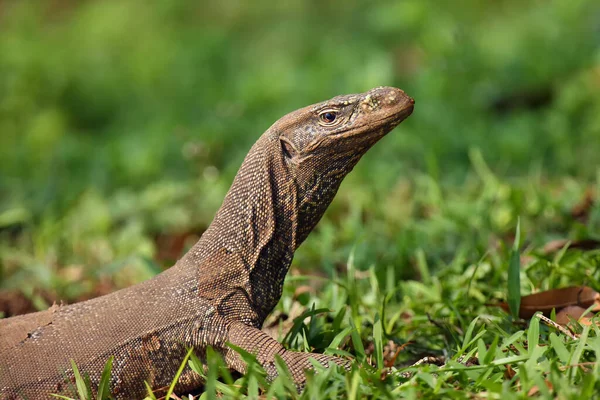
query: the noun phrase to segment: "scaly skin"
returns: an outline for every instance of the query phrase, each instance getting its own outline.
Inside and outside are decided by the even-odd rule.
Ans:
[[[243,373],[246,366],[237,353],[227,346],[228,342],[254,354],[272,379],[277,375],[274,363],[275,353],[283,358],[299,387],[305,381],[304,371],[311,368],[310,357],[327,366],[331,362],[347,367],[347,360],[326,355],[289,351],[259,329],[280,298],[284,279],[296,250],[320,219],[335,195],[342,180],[369,148],[412,113],[414,101],[397,88],[379,87],[362,94],[339,96],[328,101],[297,110],[283,117],[267,130],[250,150],[212,223],[195,246],[170,269],[143,283],[91,300],[66,306],[54,306],[46,311],[0,320],[0,399],[22,398],[35,399],[48,398],[50,393],[75,395],[70,360],[74,360],[82,372],[89,374],[93,388],[97,388],[103,367],[109,356],[114,356],[111,391],[118,399],[142,398],[145,394],[144,380],[156,391],[168,386],[188,348],[192,347],[202,360],[209,345],[221,353],[230,367]],[[176,391],[185,392],[203,384],[199,376],[187,368],[178,383]]]

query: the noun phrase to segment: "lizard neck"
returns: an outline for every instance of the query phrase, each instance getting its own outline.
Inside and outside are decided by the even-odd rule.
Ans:
[[[195,246],[177,264],[195,270],[198,284],[198,293],[210,293],[210,300],[224,315],[235,316],[236,311],[248,305],[251,311],[237,317],[255,325],[261,325],[267,315],[276,305],[281,295],[284,279],[292,260],[297,244],[298,203],[296,186],[284,165],[277,134],[268,130],[250,150],[212,223]]]

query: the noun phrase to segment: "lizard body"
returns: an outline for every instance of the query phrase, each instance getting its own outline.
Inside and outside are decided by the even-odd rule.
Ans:
[[[150,280],[95,299],[66,306],[54,306],[44,311],[0,320],[0,399],[24,398],[29,399],[47,398],[50,393],[73,394],[73,372],[69,364],[72,359],[83,372],[89,374],[92,385],[96,389],[107,357],[114,356],[110,391],[119,399],[144,397],[146,391],[144,380],[155,390],[168,386],[188,348],[192,347],[202,360],[207,346],[212,346],[223,355],[228,366],[243,373],[246,367],[240,356],[225,344],[230,343],[254,354],[272,379],[277,376],[273,357],[278,353],[286,363],[295,381],[301,385],[304,380],[304,370],[311,368],[310,357],[327,366],[330,361],[347,367],[347,361],[333,356],[289,351],[259,329],[281,296],[284,279],[296,250],[320,219],[336,193],[341,182],[368,149],[412,112],[414,101],[398,88],[380,87],[362,94],[339,96],[328,101],[300,109],[281,118],[262,135],[250,150],[212,223],[199,240],[174,266]],[[192,390],[202,384],[200,377],[187,368],[177,384],[176,391]]]

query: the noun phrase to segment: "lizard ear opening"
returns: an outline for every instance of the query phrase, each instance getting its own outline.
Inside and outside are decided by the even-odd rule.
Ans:
[[[280,140],[282,151],[283,155],[284,154],[285,158],[290,159],[294,157],[296,153],[295,149],[287,139],[281,138]]]

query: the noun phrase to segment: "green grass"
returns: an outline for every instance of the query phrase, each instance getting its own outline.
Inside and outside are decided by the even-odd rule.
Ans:
[[[314,375],[302,396],[294,392],[285,376],[268,384],[257,366],[242,378],[228,375],[217,357],[209,356],[205,398],[241,396],[387,398],[405,397],[500,398],[588,398],[598,392],[598,327],[579,328],[580,340],[572,340],[537,321],[518,321],[491,304],[503,299],[515,305],[521,295],[552,288],[583,284],[600,289],[600,250],[594,248],[547,252],[543,247],[554,239],[600,240],[599,178],[600,130],[600,89],[599,2],[592,0],[524,2],[514,0],[443,2],[416,0],[371,2],[351,0],[316,3],[294,0],[281,5],[269,2],[159,0],[151,7],[138,0],[103,0],[78,4],[66,2],[6,1],[0,9],[0,294],[25,301],[29,310],[42,309],[61,299],[72,303],[145,280],[173,264],[209,224],[249,146],[272,123],[287,112],[338,94],[362,91],[378,85],[400,86],[417,100],[414,114],[367,154],[344,183],[327,214],[296,255],[276,314],[303,316],[279,337],[289,348],[349,355],[357,361],[350,373],[330,369]],[[446,357],[446,364],[410,366],[424,356]],[[191,357],[190,364],[200,372],[199,361]]]
[[[491,268],[494,263],[488,256],[463,269],[463,273],[452,272],[432,279],[428,286],[416,281],[402,281],[390,292],[378,288],[375,268],[359,276],[349,260],[347,274],[338,281],[326,282],[309,311],[298,317],[289,337],[283,341],[299,351],[321,351],[338,354],[340,349],[351,353],[354,363],[351,371],[317,368],[318,373],[309,375],[305,390],[299,395],[283,365],[279,365],[280,375],[274,382],[267,382],[260,366],[254,363],[252,355],[242,354],[251,365],[247,374],[234,380],[217,353],[209,352],[207,358],[208,371],[203,370],[201,362],[193,354],[189,366],[208,380],[201,399],[259,397],[322,399],[345,397],[352,398],[431,398],[525,398],[529,392],[543,398],[593,398],[600,386],[597,358],[600,353],[600,330],[599,326],[574,326],[578,339],[574,340],[532,318],[528,325],[512,319],[497,308],[483,305],[482,293],[506,293],[507,286],[498,286]],[[536,257],[523,272],[525,283],[534,283],[527,276],[533,266],[543,263],[547,274],[553,269],[558,273],[571,269],[570,259],[587,266],[600,260],[600,251],[578,254],[567,250],[562,259],[551,261]],[[501,263],[495,276],[506,275],[513,250],[507,249],[497,257]],[[439,358],[443,365],[429,364],[411,366],[415,361],[426,356]],[[385,366],[397,345],[405,345],[392,367]],[[338,311],[314,310],[315,304],[330,306]],[[279,308],[285,309],[286,302],[296,301],[288,292]],[[596,272],[582,269],[581,274]],[[439,283],[447,278],[448,284]]]

